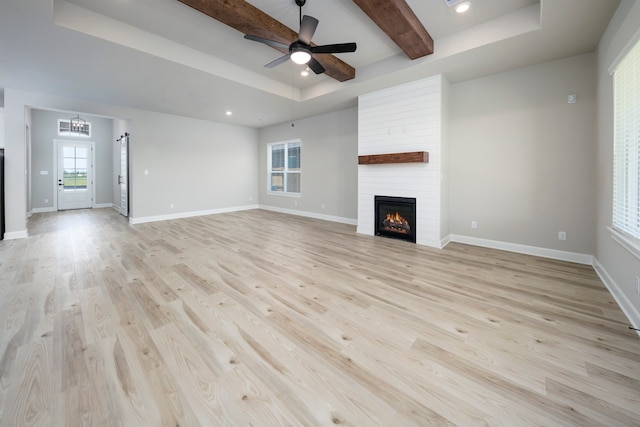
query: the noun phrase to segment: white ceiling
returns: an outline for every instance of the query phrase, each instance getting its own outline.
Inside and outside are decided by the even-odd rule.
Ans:
[[[620,0],[471,0],[472,7],[466,14],[458,15],[441,0],[406,0],[435,41],[435,54],[412,61],[350,0],[307,0],[302,13],[316,17],[320,22],[313,39],[317,45],[356,41],[357,52],[335,55],[356,68],[356,79],[341,83],[324,75],[299,76],[303,67],[287,62],[273,69],[267,69],[262,66],[280,56],[279,52],[262,44],[243,39],[242,34],[175,0],[3,0],[0,4],[0,90],[6,87],[76,97],[85,100],[254,127],[260,127],[357,105],[357,95],[441,73],[454,82],[593,51]],[[299,12],[294,0],[249,0],[253,5],[297,31]],[[234,112],[232,116],[225,116],[226,109]]]

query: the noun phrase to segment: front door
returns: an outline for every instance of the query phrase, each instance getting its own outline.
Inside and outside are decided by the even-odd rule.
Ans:
[[[57,146],[57,206],[58,210],[78,209],[85,208],[91,208],[93,204],[93,142],[84,142],[58,141]]]

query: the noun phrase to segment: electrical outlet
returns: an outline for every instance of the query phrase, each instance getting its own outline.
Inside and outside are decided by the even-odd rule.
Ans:
[[[477,221],[471,221],[471,228],[473,229],[477,229]]]
[[[561,240],[566,240],[566,232],[562,231],[559,231],[558,234],[558,239]]]
[[[640,277],[636,276],[635,279],[636,287],[636,291],[639,295],[640,293]]]
[[[44,201],[45,204],[48,204],[49,200],[45,198]]]
[[[170,204],[170,208],[174,209],[172,208],[174,208],[174,204],[172,203]]]
[[[325,205],[323,202],[321,205],[321,209],[325,209]]]

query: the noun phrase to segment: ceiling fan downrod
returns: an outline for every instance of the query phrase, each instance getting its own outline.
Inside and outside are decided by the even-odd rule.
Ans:
[[[299,7],[299,21],[301,24],[302,20],[302,7],[305,5],[306,1],[307,0],[295,0],[296,5],[300,6]]]

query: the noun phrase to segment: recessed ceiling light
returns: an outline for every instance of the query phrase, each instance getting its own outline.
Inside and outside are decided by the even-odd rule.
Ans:
[[[463,13],[469,10],[471,4],[469,2],[465,1],[456,5],[455,9],[457,13]]]
[[[231,116],[232,115],[232,111],[228,110],[227,110],[225,114],[228,116]]]
[[[304,70],[300,72],[301,76],[305,77],[309,75],[309,69],[308,67]]]

